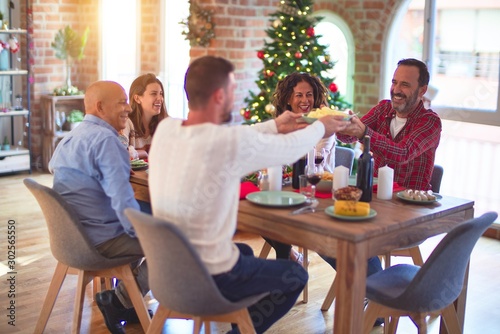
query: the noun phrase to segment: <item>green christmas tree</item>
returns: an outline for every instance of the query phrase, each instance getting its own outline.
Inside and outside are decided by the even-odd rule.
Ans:
[[[269,119],[274,117],[274,108],[271,103],[272,95],[279,80],[293,72],[306,72],[318,76],[329,90],[328,102],[329,106],[335,106],[341,110],[345,109],[351,106],[340,94],[333,78],[327,75],[327,71],[334,67],[334,63],[330,61],[330,55],[326,52],[327,46],[319,44],[318,40],[322,35],[315,35],[314,26],[324,18],[311,16],[312,0],[282,0],[278,11],[270,15],[271,27],[265,31],[271,41],[265,41],[264,47],[257,52],[257,57],[262,59],[264,68],[258,72],[258,79],[256,83],[260,91],[256,93],[249,91],[250,96],[244,100],[247,106],[240,111],[247,124],[251,124]]]

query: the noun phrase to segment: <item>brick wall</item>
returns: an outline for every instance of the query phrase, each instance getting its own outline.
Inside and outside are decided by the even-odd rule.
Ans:
[[[34,73],[35,82],[32,89],[32,132],[34,161],[41,155],[41,118],[39,104],[40,95],[50,93],[54,88],[63,84],[65,79],[64,63],[56,58],[50,45],[58,29],[68,24],[81,33],[87,25],[91,28],[84,59],[75,64],[72,74],[73,84],[83,88],[99,78],[98,68],[99,60],[99,0],[30,0],[33,11]],[[257,71],[262,68],[262,61],[256,57],[256,51],[263,46],[263,41],[266,37],[265,30],[269,25],[268,14],[275,11],[280,0],[198,0],[198,4],[215,11],[216,37],[208,48],[196,47],[191,49],[190,56],[194,58],[208,54],[222,56],[232,60],[237,68],[236,75],[238,85],[235,102],[235,112],[244,106],[243,100],[248,95],[248,91],[257,89],[255,82]],[[378,101],[383,38],[387,33],[387,26],[400,1],[392,0],[365,1],[361,0],[316,0],[314,10],[325,9],[337,13],[348,23],[352,30],[356,47],[354,109],[365,112]],[[141,73],[150,72],[159,73],[160,65],[160,2],[165,0],[142,0],[141,5]]]

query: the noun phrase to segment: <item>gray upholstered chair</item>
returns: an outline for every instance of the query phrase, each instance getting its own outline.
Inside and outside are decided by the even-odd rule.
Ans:
[[[68,274],[78,274],[78,283],[75,300],[72,333],[79,333],[86,286],[95,277],[115,277],[123,281],[139,318],[144,331],[146,332],[151,321],[144,299],[133,275],[130,263],[140,260],[141,257],[133,256],[110,259],[103,256],[93,247],[86,236],[74,210],[59,194],[52,189],[38,183],[32,179],[28,178],[23,182],[34,196],[42,210],[47,224],[51,251],[57,262],[56,268],[49,287],[34,333],[43,333],[64,280]]]
[[[427,333],[426,316],[431,313],[441,315],[447,328],[447,333],[463,333],[463,329],[457,318],[454,302],[464,288],[465,276],[471,253],[477,241],[498,216],[496,212],[488,212],[479,217],[460,224],[447,234],[436,247],[423,265],[419,266],[407,264],[401,264],[390,267],[367,278],[366,296],[369,300],[365,313],[364,322],[364,333],[370,333],[373,323],[377,317],[386,317],[385,333],[395,333],[400,316],[409,316],[418,328],[418,334]]]
[[[348,168],[349,168],[350,173],[351,175],[352,171],[354,159],[355,154],[353,149],[345,147],[337,146],[335,148],[335,165],[336,167],[340,165],[344,166]]]
[[[130,220],[138,236],[148,262],[149,281],[151,290],[159,305],[147,333],[161,333],[162,329],[167,318],[193,318],[195,323],[193,333],[199,333],[203,322],[205,326],[205,332],[210,334],[210,321],[229,322],[237,324],[241,334],[253,334],[255,331],[247,308],[263,298],[267,293],[256,295],[237,302],[232,302],[226,299],[220,292],[212,278],[193,246],[181,231],[174,225],[162,219],[129,208],[124,211]]]
[[[384,260],[384,267],[386,268],[390,267],[391,263],[391,257],[396,256],[411,257],[414,264],[418,265],[422,265],[424,261],[421,253],[419,245],[423,243],[426,240],[422,240],[406,247],[393,250],[383,256]],[[442,166],[438,165],[434,165],[433,171],[430,182],[433,193],[439,193],[443,174],[444,170]]]

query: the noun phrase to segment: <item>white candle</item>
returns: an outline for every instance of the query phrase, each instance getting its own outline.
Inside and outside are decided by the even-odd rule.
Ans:
[[[333,175],[333,191],[345,187],[347,187],[349,182],[349,168],[341,165],[336,167],[335,167]]]
[[[379,168],[378,175],[378,182],[377,199],[388,200],[392,199],[393,192],[393,188],[394,170],[387,166]]]
[[[273,167],[269,167],[268,170],[268,174],[269,190],[272,191],[281,191],[282,189],[282,166],[275,166]]]

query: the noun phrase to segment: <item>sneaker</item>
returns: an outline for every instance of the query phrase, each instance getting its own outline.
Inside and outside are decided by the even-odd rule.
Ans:
[[[103,315],[106,325],[109,331],[113,334],[125,334],[125,331],[121,322],[125,309],[117,307],[113,302],[113,299],[116,298],[114,290],[107,290],[96,294],[95,300],[100,310]]]

